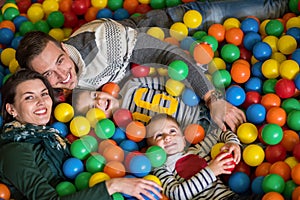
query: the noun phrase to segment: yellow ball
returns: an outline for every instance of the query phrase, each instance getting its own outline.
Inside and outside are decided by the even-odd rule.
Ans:
[[[237,135],[241,142],[245,144],[249,144],[253,142],[257,139],[258,135],[258,131],[256,126],[254,124],[250,123],[244,123],[240,125],[237,130]]]
[[[106,7],[107,5],[107,0],[91,0],[91,2],[92,6],[97,8],[102,9]]]
[[[157,68],[156,70],[160,76],[167,76],[168,74],[168,69],[166,68]]]
[[[7,8],[12,7],[18,9],[19,9],[17,5],[14,3],[5,3],[2,7],[1,9],[2,13],[3,14]]]
[[[12,60],[15,58],[16,50],[12,48],[8,47],[9,48],[5,48],[1,53],[1,61],[5,66],[9,66],[9,64],[11,61]]]
[[[91,126],[92,127],[94,128],[97,122],[102,119],[106,118],[105,112],[98,108],[91,108],[86,114],[86,118],[89,122]]]
[[[285,162],[291,167],[291,169],[299,163],[297,159],[293,156],[289,156],[291,157],[287,157],[284,161]]]
[[[241,23],[240,22],[237,18],[228,18],[224,21],[223,25],[225,28],[225,30],[228,30],[232,28],[240,28]]]
[[[198,11],[194,10],[190,10],[186,12],[183,17],[183,21],[185,25],[189,28],[196,28],[200,26],[202,22],[202,16]]]
[[[59,3],[57,1],[53,0],[46,0],[42,3],[42,7],[45,14],[48,15],[52,12],[60,10],[59,9]]]
[[[90,122],[85,117],[81,116],[77,116],[73,118],[70,123],[70,130],[73,135],[77,137],[81,137],[88,134],[90,131]]]
[[[267,35],[265,31],[266,24],[271,20],[269,19],[265,19],[267,20],[262,21],[259,28],[259,33],[262,35],[260,36],[264,36]]]
[[[89,182],[89,187],[92,187],[98,183],[108,180],[110,180],[110,176],[107,174],[103,172],[97,172],[95,173],[90,177]]]
[[[287,20],[285,27],[286,25],[286,30],[287,30],[294,27],[300,28],[300,18],[298,17],[293,17],[289,19],[288,18],[288,22]]]
[[[71,28],[64,28],[62,29],[64,33],[64,37],[65,39],[70,37],[71,33],[72,35],[73,29]]]
[[[286,56],[280,52],[273,52],[271,56],[271,59],[275,59],[276,60],[280,63],[284,61],[285,60],[287,60]]]
[[[65,35],[64,31],[60,28],[52,28],[49,32],[48,34],[54,38],[59,41],[63,41],[65,37]]]
[[[249,144],[243,151],[243,155],[242,153],[243,159],[247,165],[254,167],[259,165],[264,161],[265,155],[263,148],[258,145],[254,144]]]
[[[16,58],[14,58],[10,61],[9,66],[9,70],[13,75],[20,67],[18,61],[17,62]]]
[[[210,63],[208,65],[208,73],[212,75],[215,71],[222,69],[226,69],[226,64],[224,60],[222,58],[218,57],[214,57]]]
[[[138,0],[139,3],[144,4],[149,4],[150,2],[150,0]]]
[[[220,142],[216,144],[211,148],[211,156],[213,160],[218,154],[219,154],[221,150],[220,150],[225,144],[226,143]]]
[[[278,46],[278,50],[282,53],[286,55],[290,55],[291,54],[295,51],[297,47],[297,43],[296,39],[292,36],[288,35],[284,35],[280,38],[279,39],[277,45]]]
[[[40,6],[30,6],[28,10],[27,11],[27,15],[29,20],[34,23],[43,19],[45,14],[42,7]]]
[[[170,33],[171,37],[173,37],[177,39],[179,41],[183,40],[186,36],[187,38],[188,32],[188,28],[184,23],[180,22],[176,22],[172,25],[171,25],[170,29]]]
[[[59,121],[65,123],[70,121],[74,116],[74,110],[72,106],[70,104],[66,103],[61,103],[57,105],[54,110],[54,117]]]
[[[283,78],[290,79],[288,80],[293,80],[295,77],[299,72],[299,64],[294,60],[289,59],[291,60],[286,60],[280,63],[279,72],[280,72],[280,76]]]
[[[262,41],[268,43],[272,50],[272,52],[276,52],[278,51],[277,46],[278,38],[275,36],[269,35],[265,37]]]
[[[166,86],[166,91],[172,96],[180,96],[182,93],[185,87],[185,85],[181,82],[176,80],[170,79],[168,79],[165,86]]]
[[[143,177],[143,178],[147,180],[153,181],[154,182],[160,186],[162,186],[162,184],[159,178],[158,177],[151,174],[149,174]]]
[[[164,40],[165,36],[165,35],[162,29],[158,27],[152,27],[147,30],[147,34],[148,34],[160,40]]]
[[[279,76],[279,68],[280,64],[277,60],[273,59],[269,59],[265,61],[264,61],[262,65],[262,73],[265,77],[269,79],[276,78]]]

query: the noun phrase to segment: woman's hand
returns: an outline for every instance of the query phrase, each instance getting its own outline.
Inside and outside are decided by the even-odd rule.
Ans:
[[[135,197],[140,200],[144,200],[142,194],[148,197],[149,199],[153,200],[157,199],[153,196],[154,193],[157,197],[162,198],[162,196],[160,192],[162,188],[154,182],[152,181],[141,178],[112,178],[114,179],[107,180],[106,183],[107,189],[109,194],[112,195],[112,194],[117,192],[124,193],[131,196]]]

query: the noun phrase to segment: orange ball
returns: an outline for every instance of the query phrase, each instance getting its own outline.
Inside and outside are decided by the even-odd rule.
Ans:
[[[4,184],[0,183],[0,199],[7,200],[9,200],[11,195],[9,188]]]
[[[272,191],[273,192],[269,192],[264,195],[262,199],[263,200],[284,200],[284,198],[280,193]]]
[[[10,29],[14,34],[16,29],[16,28],[14,23],[12,21],[8,20],[4,20],[0,22],[0,28],[6,28]]]
[[[197,124],[189,124],[184,131],[184,135],[186,140],[191,144],[196,144],[200,142],[204,139],[205,135],[205,131],[203,127],[201,125]]]
[[[265,110],[269,110],[272,107],[279,107],[281,104],[281,98],[276,94],[272,93],[268,93],[264,95],[263,95],[261,99],[261,102],[260,103],[267,109]]]
[[[104,172],[109,175],[110,178],[115,178],[124,177],[126,173],[126,171],[125,167],[123,163],[118,161],[110,161],[107,163],[106,164],[103,170],[103,172]]]
[[[230,73],[231,75],[232,80],[240,84],[240,83],[244,83],[249,80],[251,73],[250,67],[248,67],[248,65],[241,61],[237,62],[234,62],[232,65]]]
[[[103,150],[104,151],[106,147],[113,145],[117,145],[117,144],[114,140],[110,139],[105,139],[107,140],[103,140],[99,143],[98,148],[98,152],[99,154],[103,154]]]
[[[291,175],[291,169],[290,167],[286,162],[282,161],[278,161],[274,163],[273,163],[270,168],[270,174],[277,174],[283,178],[285,182],[289,180]]]
[[[297,186],[292,193],[292,200],[299,200],[300,198],[300,186]]]
[[[135,11],[138,5],[139,5],[139,1],[137,0],[124,0],[123,4],[123,8],[126,10],[127,10],[130,15],[135,13]]]
[[[103,154],[103,158],[104,156],[107,162],[112,161],[117,161],[122,162],[124,159],[124,152],[122,148],[116,145],[109,145],[104,149]]]
[[[285,125],[286,121],[287,115],[284,109],[280,107],[274,106],[275,107],[271,107],[267,112],[266,117],[266,121],[269,123],[276,124],[282,127],[283,126]]]
[[[280,143],[282,144],[287,151],[292,152],[295,146],[295,145],[299,143],[299,136],[296,131],[290,130],[284,130],[283,133],[283,137]]]
[[[300,185],[300,163],[297,164],[292,168],[291,175],[293,181],[298,185]]]
[[[72,0],[60,0],[59,3],[59,10],[64,13],[65,12],[67,12],[71,10],[72,4]]]
[[[99,10],[99,8],[93,7],[89,7],[87,11],[84,15],[84,19],[88,22],[89,22],[96,19],[97,14]]]
[[[126,126],[126,130],[125,130],[127,138],[135,142],[139,142],[143,140],[145,138],[146,134],[146,128],[144,124],[138,121],[132,121]]]
[[[256,167],[255,171],[255,175],[256,177],[261,176],[265,176],[269,174],[270,173],[270,169],[272,165],[272,164],[268,162],[264,162],[262,163]]]
[[[208,64],[213,59],[214,55],[214,53],[212,47],[208,44],[202,43],[198,43],[200,44],[195,45],[193,52],[193,56],[196,62],[200,64]]]
[[[241,45],[243,41],[244,35],[243,31],[240,28],[235,27],[228,29],[225,33],[225,39],[227,43],[229,43],[233,44],[237,46]]]
[[[107,93],[113,96],[113,97],[118,98],[120,90],[120,88],[118,84],[113,82],[109,82],[104,85],[103,86],[101,90],[102,91]]]
[[[225,38],[225,34],[226,30],[224,26],[221,24],[212,24],[208,29],[208,35],[214,36],[218,42],[222,42]]]

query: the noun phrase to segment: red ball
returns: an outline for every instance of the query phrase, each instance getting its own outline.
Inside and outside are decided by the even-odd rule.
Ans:
[[[243,46],[239,46],[240,52],[240,58],[249,61],[247,62],[251,62],[252,52],[244,47]]]
[[[231,162],[228,162],[224,165],[234,165],[234,167],[226,169],[226,171],[231,171],[231,172],[235,169],[236,163],[233,161],[229,161]],[[223,158],[223,159],[232,158],[233,158],[233,155],[232,154],[228,154],[228,155]],[[223,154],[224,153],[226,152],[220,152],[217,156],[217,157]]]
[[[132,73],[134,77],[144,77],[148,76],[148,75],[150,71],[150,67],[136,64],[132,64],[131,67],[131,73]]]
[[[273,164],[274,163],[278,161],[283,161],[286,157],[287,153],[286,150],[283,145],[279,143],[279,144],[274,145],[270,145],[266,147],[265,152],[265,157],[267,161],[268,162]]]
[[[73,0],[72,7],[72,11],[77,15],[82,15],[86,13],[88,9],[88,6],[85,0],[75,0],[74,2]]]
[[[116,125],[121,128],[126,128],[129,123],[133,121],[132,113],[127,109],[119,109],[115,111],[113,115],[113,120]]]
[[[296,89],[295,84],[293,80],[285,79],[284,78],[279,80],[278,80],[275,85],[274,90],[275,88],[275,92],[279,97],[284,99],[292,97],[295,93]]]
[[[77,15],[73,12],[72,11],[68,11],[63,13],[65,19],[64,23],[64,27],[67,28],[73,28],[77,26],[78,24],[78,19]]]
[[[65,137],[70,141],[68,142],[73,143],[75,140],[80,139],[74,135],[70,133],[71,134],[69,134]]]
[[[102,91],[107,93],[111,95],[116,98],[118,98],[120,90],[120,88],[118,84],[113,82],[109,82],[105,84],[104,84],[101,90]]]
[[[261,100],[262,97],[261,96],[259,92],[255,91],[248,91],[247,93],[246,91],[246,96],[245,100],[241,106],[245,109],[247,109],[250,105],[255,104],[259,104]]]
[[[250,178],[251,172],[251,167],[248,165],[242,160],[235,166],[235,167],[233,171],[234,172],[243,172],[249,176]]]
[[[18,9],[21,14],[23,13],[27,13],[28,8],[31,6],[31,0],[19,0],[18,2],[17,0],[17,5]]]
[[[151,6],[148,4],[141,4],[137,5],[137,6],[135,10],[135,14],[136,13],[144,14],[150,11],[151,10],[152,10]]]
[[[300,160],[300,143],[299,143],[295,145],[293,151],[293,155],[296,159]]]

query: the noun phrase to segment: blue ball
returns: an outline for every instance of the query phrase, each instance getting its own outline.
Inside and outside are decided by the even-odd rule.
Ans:
[[[118,9],[114,11],[113,16],[114,19],[117,20],[123,20],[129,18],[129,16],[130,16],[128,11],[126,9],[122,8],[118,8]]]
[[[157,195],[150,191],[148,191],[156,200],[160,200],[160,199]],[[146,196],[142,194],[142,195],[144,199],[145,200],[149,200],[151,199]],[[160,190],[156,188],[155,188],[159,193],[160,191]]]
[[[256,62],[256,63],[252,65],[251,70],[251,72],[252,76],[257,77],[262,80],[266,79],[263,74],[262,71],[262,66],[263,62]]]
[[[243,88],[237,85],[233,85],[228,88],[227,87],[226,94],[226,100],[230,103],[235,106],[240,106],[244,102],[246,98],[246,94]]]
[[[299,66],[300,64],[300,48],[296,49],[293,53],[292,52],[291,59],[297,62]]]
[[[241,27],[240,25],[241,30],[245,33],[252,32],[258,32],[259,30],[259,23],[253,18],[248,18],[244,19],[241,23]]]
[[[0,44],[9,45],[10,45],[11,42],[14,37],[14,34],[12,30],[8,28],[0,28],[0,36],[1,34],[0,40]]]
[[[198,105],[200,101],[200,97],[191,89],[189,88],[185,88],[182,94],[182,99],[185,104],[189,106],[193,106]]]
[[[97,19],[104,18],[112,18],[113,16],[113,14],[111,10],[107,8],[102,8],[104,9],[100,9],[97,14],[96,17]]]
[[[84,171],[84,165],[80,159],[72,157],[72,158],[67,159],[63,164],[63,172],[66,177],[71,179],[75,179],[78,174]]]
[[[248,122],[252,123],[257,125],[263,123],[265,121],[266,113],[266,109],[263,105],[259,104],[252,104],[247,108],[246,113],[246,117]]]
[[[231,190],[238,194],[246,193],[250,186],[250,179],[246,173],[242,172],[234,172],[229,178],[228,183]]]
[[[69,132],[68,126],[64,123],[60,122],[55,122],[51,124],[51,128],[52,127],[58,130],[60,134],[64,137],[66,137]]]
[[[264,61],[270,58],[272,54],[272,49],[268,43],[264,42],[257,42],[253,47],[253,56],[258,60],[263,62]]]
[[[256,91],[260,93],[261,93],[263,84],[263,82],[260,78],[256,77],[250,77],[248,81],[244,84],[244,88],[246,92],[251,91]]]
[[[254,194],[256,194],[263,195],[264,193],[262,186],[262,181],[263,183],[264,176],[257,176],[259,177],[255,177],[252,182],[251,185],[251,189]]]
[[[131,199],[135,199],[137,198],[133,197],[130,195],[123,193],[121,193],[124,198],[125,196],[126,200]],[[125,178],[136,178],[136,177],[130,174],[128,174],[123,177]]]
[[[300,28],[298,27],[291,27],[293,28],[289,28],[286,32],[286,35],[289,35],[295,38],[298,44],[300,43]]]
[[[243,44],[246,49],[250,51],[252,51],[253,47],[256,43],[261,41],[262,40],[260,35],[258,33],[254,32],[249,32],[244,35]]]
[[[180,48],[182,48],[184,50],[190,51],[189,50],[192,44],[196,41],[193,37],[189,36],[188,36],[186,37],[182,40],[181,40],[180,44]]]
[[[119,144],[124,140],[126,139],[126,134],[121,128],[117,127],[114,134],[111,138],[113,140],[118,144]]]
[[[300,90],[300,74],[299,73],[295,76],[294,81],[295,85],[298,90]]]
[[[11,42],[11,47],[15,49],[17,49],[17,47],[18,47],[20,42],[23,37],[24,36],[17,36],[13,38]]]
[[[13,20],[14,26],[15,24],[16,31],[19,31],[19,29],[22,23],[29,20],[28,19],[28,18],[24,16],[20,15],[18,16],[16,16]]]
[[[149,159],[146,156],[142,155],[136,155],[138,156],[134,156],[130,161],[129,166],[130,171],[134,176],[139,177],[143,177],[147,175],[151,172],[151,163]]]
[[[136,142],[132,141],[133,140],[125,139],[127,140],[123,140],[119,145],[124,151],[126,153],[134,151],[138,151],[139,149],[139,148]]]

